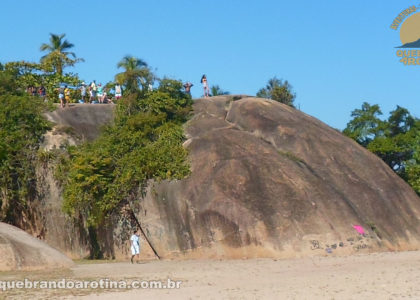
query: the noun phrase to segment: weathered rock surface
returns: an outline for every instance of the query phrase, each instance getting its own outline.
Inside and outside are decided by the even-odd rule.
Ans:
[[[194,106],[194,117],[186,126],[187,140],[185,144],[189,151],[192,173],[188,178],[180,181],[155,183],[142,203],[138,218],[156,251],[163,257],[185,256],[190,257],[226,257],[299,256],[322,251],[334,245],[334,252],[349,253],[365,248],[374,249],[418,249],[420,237],[420,200],[411,188],[377,157],[350,139],[316,119],[285,105],[269,100],[254,98],[245,98],[235,101],[225,96],[197,100]],[[367,237],[360,237],[351,225],[362,225],[367,233]]]
[[[24,231],[16,227],[0,222],[0,271],[23,270],[40,270],[60,268],[70,268],[74,262],[61,253],[40,240],[33,237]]]
[[[135,210],[135,215],[151,245],[162,258],[224,257],[292,257],[327,253],[348,254],[359,251],[420,249],[420,199],[408,185],[377,157],[350,139],[316,119],[292,108],[270,100],[244,97],[221,96],[197,100],[194,105],[194,116],[185,126],[187,139],[184,146],[188,149],[192,173],[188,178],[179,181],[151,183],[145,197],[131,202],[129,206]],[[48,243],[74,257],[82,257],[88,254],[88,237],[86,229],[71,225],[61,211],[61,191],[55,184],[51,173],[45,169],[44,192],[39,210],[44,222],[43,236]],[[69,126],[87,139],[96,138],[98,131],[86,132],[112,119],[112,106],[79,105],[72,108],[55,112],[49,117],[60,126]],[[97,232],[98,243],[106,257],[125,257],[129,254],[128,238],[135,223],[121,213],[113,217],[111,222]],[[153,251],[143,239],[142,256],[153,257]],[[365,227],[367,235],[362,237],[352,228],[353,224]]]
[[[74,224],[71,219],[64,214],[62,210],[62,191],[54,177],[54,167],[49,165],[47,161],[44,166],[40,166],[37,170],[37,190],[38,198],[31,204],[33,220],[30,228],[26,226],[25,230],[42,239],[50,245],[62,251],[70,257],[77,258],[84,258],[90,256],[91,238],[87,229],[83,224]],[[115,105],[72,104],[64,109],[58,108],[54,111],[45,114],[46,118],[55,124],[52,129],[44,135],[44,141],[40,148],[48,151],[56,148],[58,149],[62,147],[66,144],[74,145],[87,140],[90,141],[98,137],[102,126],[112,122]],[[113,249],[108,242],[103,247],[107,249]],[[110,234],[107,231],[100,241]],[[116,256],[109,254],[110,258]],[[111,235],[114,230],[110,229]]]
[[[114,105],[110,104],[72,104],[64,109],[58,108],[52,112],[47,113],[46,116],[48,120],[62,127],[68,127],[73,129],[76,134],[83,139],[88,140],[93,140],[99,135],[101,127],[106,124],[110,124],[113,119]],[[47,134],[47,140],[49,137]]]

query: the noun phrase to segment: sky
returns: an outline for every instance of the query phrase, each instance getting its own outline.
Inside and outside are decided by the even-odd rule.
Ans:
[[[65,33],[68,40],[75,45],[73,51],[86,61],[64,71],[77,73],[83,81],[109,82],[118,73],[117,64],[125,55],[133,55],[146,61],[160,77],[164,76],[194,83],[192,93],[195,98],[203,94],[200,82],[201,75],[206,74],[210,85],[217,85],[233,94],[255,95],[273,76],[290,82],[296,95],[295,105],[305,112],[338,129],[344,129],[351,118],[351,111],[362,106],[363,101],[380,105],[385,118],[397,105],[407,108],[415,117],[420,117],[420,65],[407,66],[398,61],[395,47],[401,45],[399,30],[392,30],[390,26],[399,13],[418,2],[401,0],[395,1],[372,0],[334,1],[321,0],[317,1],[245,0],[155,0],[151,1],[135,0],[74,0],[70,1],[54,0],[1,0],[0,5],[2,14],[0,20],[0,62],[21,60],[38,61],[43,54],[39,49],[41,44],[48,42],[50,33],[60,34]]]

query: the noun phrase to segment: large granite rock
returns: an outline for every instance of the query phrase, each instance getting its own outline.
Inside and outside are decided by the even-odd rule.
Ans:
[[[189,152],[192,172],[189,178],[179,181],[156,183],[150,186],[146,198],[140,201],[137,216],[155,250],[163,257],[228,257],[299,256],[329,251],[346,254],[362,249],[381,250],[395,250],[418,249],[420,237],[420,200],[411,188],[377,157],[350,139],[316,119],[292,108],[274,101],[256,98],[245,98],[235,101],[233,97],[225,96],[197,100],[194,106],[194,116],[186,126],[187,140],[185,144]],[[360,236],[352,225],[362,225],[368,235]]]
[[[16,227],[0,222],[0,271],[23,270],[42,270],[60,268],[70,268],[74,262],[61,253],[38,239],[33,237],[24,231]]]
[[[99,134],[102,126],[111,123],[113,119],[115,106],[112,104],[70,104],[70,106],[65,108],[58,108],[51,112],[46,113],[45,115],[48,120],[56,124],[60,127],[66,127],[71,128],[76,135],[84,140],[94,140]],[[61,130],[57,135],[61,134],[66,137],[70,136],[65,131]],[[48,145],[49,139],[50,137],[48,132],[46,144]],[[72,140],[71,143],[75,143]]]
[[[129,238],[132,228],[139,222],[145,234],[142,240],[142,257],[154,257],[153,248],[162,258],[289,257],[331,253],[349,254],[359,251],[405,250],[420,248],[420,199],[408,185],[377,157],[350,139],[316,119],[285,105],[267,99],[225,96],[197,100],[194,105],[194,115],[185,127],[187,139],[184,146],[188,149],[192,173],[188,178],[179,181],[150,183],[145,198],[133,200],[96,233],[89,233],[83,224],[73,224],[61,211],[61,189],[56,185],[51,168],[47,167],[39,171],[40,196],[35,209],[40,221],[31,232],[72,257],[88,257],[92,236],[106,257],[127,257],[129,253]],[[112,121],[113,109],[111,105],[79,105],[47,114],[57,125],[44,145],[45,150],[53,148],[68,140],[66,126],[72,127],[76,136],[91,140],[98,135],[100,125]],[[358,234],[353,225],[362,225],[367,233],[364,237]],[[130,212],[134,208],[136,221]]]

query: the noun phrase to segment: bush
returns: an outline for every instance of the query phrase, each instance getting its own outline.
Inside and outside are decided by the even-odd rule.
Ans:
[[[94,142],[84,144],[78,147],[70,147],[68,156],[63,158],[57,172],[57,176],[64,184],[64,211],[71,216],[85,220],[90,227],[96,227],[102,223],[129,199],[135,197],[149,179],[161,180],[166,179],[181,179],[189,174],[189,167],[187,161],[187,152],[182,146],[184,139],[182,125],[187,119],[188,114],[191,109],[191,100],[181,90],[183,85],[175,81],[171,82],[165,82],[170,84],[156,90],[148,93],[142,98],[140,93],[132,93],[123,97],[118,105],[114,125],[107,127],[99,138]]]
[[[35,189],[35,167],[39,145],[42,139],[42,135],[50,128],[50,124],[42,117],[42,113],[46,108],[45,104],[37,97],[6,95],[0,96],[0,187],[1,191],[0,196],[0,220],[12,223],[20,216],[25,209],[27,201],[34,195]]]
[[[292,87],[286,79],[286,82],[273,76],[268,82],[265,88],[259,90],[255,96],[263,98],[268,98],[290,106],[294,108],[294,101],[297,95],[292,91]]]

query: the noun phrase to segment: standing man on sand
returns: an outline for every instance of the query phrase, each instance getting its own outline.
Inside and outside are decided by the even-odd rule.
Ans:
[[[133,234],[130,239],[131,245],[131,250],[132,254],[131,259],[131,263],[133,263],[133,260],[136,255],[137,257],[137,263],[139,263],[140,246],[138,230],[136,228],[133,232]]]

